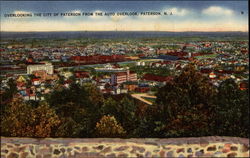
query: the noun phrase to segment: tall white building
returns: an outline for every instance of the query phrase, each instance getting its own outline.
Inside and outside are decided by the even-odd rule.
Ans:
[[[46,64],[32,65],[28,65],[27,68],[27,74],[31,74],[35,71],[39,71],[42,70],[46,71],[47,74],[53,74],[54,70],[54,68],[52,64],[50,63],[44,63]]]

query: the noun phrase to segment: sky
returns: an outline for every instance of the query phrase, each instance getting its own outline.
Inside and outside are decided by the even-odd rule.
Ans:
[[[5,1],[1,1],[1,20],[1,31],[25,32],[28,31],[171,31],[175,32],[190,31],[200,31],[204,32],[219,31],[241,31],[248,32],[248,1],[189,1],[184,1],[70,1]],[[84,12],[93,12],[94,16],[60,16],[60,13],[78,13],[82,14]],[[122,12],[137,12],[140,16],[118,16],[116,14]],[[59,13],[59,16],[49,16],[35,17],[34,14],[36,13]],[[5,17],[10,14],[32,14],[32,17]],[[152,15],[142,16],[140,12],[161,12],[162,15]],[[96,16],[95,13],[111,13],[114,12],[115,16]],[[165,11],[168,15],[164,15]]]

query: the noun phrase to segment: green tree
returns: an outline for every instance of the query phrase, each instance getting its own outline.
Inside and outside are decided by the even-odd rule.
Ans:
[[[70,102],[68,103],[62,104],[59,106],[54,107],[56,111],[58,116],[61,118],[61,122],[57,130],[56,128],[54,133],[56,137],[87,137],[88,135],[86,134],[89,129],[86,128],[86,123],[85,121],[87,117],[86,112],[84,108],[74,103]]]
[[[30,73],[29,78],[31,80],[35,78],[37,77],[33,74],[31,74]]]
[[[89,108],[93,108],[94,111],[99,110],[104,101],[103,95],[102,94],[95,85],[88,83],[87,83],[82,86],[84,87],[87,97],[88,100],[91,101],[91,107]]]
[[[113,97],[108,97],[110,98],[105,99],[103,105],[101,109],[101,114],[104,115],[110,115],[114,116],[118,113],[118,109],[116,108],[118,108],[117,104],[119,104],[113,99],[111,98]]]
[[[118,106],[119,106],[118,116],[116,116],[116,117],[124,128],[127,130],[125,131],[130,131],[126,134],[128,134],[128,138],[129,137],[133,136],[134,129],[136,128],[137,122],[137,118],[135,114],[135,113],[137,109],[135,108],[137,108],[133,100],[132,100],[127,96],[125,96],[120,102]]]
[[[11,100],[17,92],[18,92],[17,87],[15,80],[11,78],[12,79],[9,79],[7,83],[7,88],[3,91],[5,92],[1,94],[1,102],[4,106],[5,104],[5,103]]]
[[[71,137],[69,138],[76,137],[80,137],[81,133],[83,129],[83,125],[78,122],[77,122],[71,117],[61,117],[61,122],[57,129],[54,129],[54,136],[57,137]]]
[[[86,94],[85,94],[87,98],[86,100],[87,100],[86,108],[87,114],[85,121],[87,123],[86,127],[90,133],[88,133],[88,135],[93,136],[95,125],[95,124],[102,116],[102,112],[101,110],[103,105],[104,99],[102,94],[97,88],[95,85],[88,83],[87,83],[83,85],[83,86],[85,90]]]
[[[50,106],[55,107],[53,108],[61,107],[59,106],[67,103],[71,103],[70,102],[75,104],[79,106],[85,106],[88,101],[86,94],[86,93],[85,89],[78,84],[72,83],[69,89],[65,89],[61,88],[54,90],[51,94],[46,97],[46,99]]]
[[[101,117],[101,107],[103,103],[103,97],[97,88],[97,87],[91,84],[85,84],[81,86],[75,83],[71,83],[69,89],[58,89],[51,93],[46,99],[51,106],[55,109],[57,114],[64,119],[60,125],[61,132],[57,132],[55,136],[70,136],[70,132],[69,129],[73,130],[71,132],[74,137],[92,137],[94,132],[95,124]]]
[[[17,93],[17,87],[15,86],[17,86],[15,81],[13,81],[15,80],[11,78],[11,80],[10,78],[7,84],[8,84],[8,90],[11,95],[13,95]]]
[[[65,77],[60,75],[59,74],[59,79],[57,80],[57,84],[62,85],[63,85],[64,81],[65,81]]]
[[[137,116],[139,116],[137,126],[136,124],[135,132],[135,136],[144,138],[147,137],[158,138],[165,137],[163,128],[165,127],[165,122],[162,116],[163,116],[162,108],[159,108],[159,106],[154,105],[152,106],[147,106],[142,109],[141,108],[142,107],[137,107],[139,108],[137,111]],[[138,113],[138,111],[138,110],[141,111],[142,110],[143,112],[142,114]]]
[[[130,137],[134,137],[134,131],[136,127],[138,122],[137,122],[138,120],[136,116],[136,113],[137,107],[133,100],[129,99],[129,96],[123,96],[123,97],[120,101],[116,101],[113,99],[111,97],[105,100],[101,110],[102,115],[109,115],[113,116],[119,121],[126,131],[128,131],[127,136]]]
[[[218,89],[217,101],[216,112],[216,124],[215,122],[216,135],[231,136],[245,137],[248,138],[249,136],[249,102],[248,97],[249,95],[248,90],[240,90],[237,84],[231,79],[227,79],[221,83]]]
[[[213,119],[215,103],[214,103],[216,92],[214,87],[209,83],[208,79],[196,71],[194,65],[187,65],[184,69],[180,75],[178,76],[171,82],[166,83],[166,85],[158,91],[156,103],[159,110],[157,117],[155,122],[159,125],[156,130],[159,131],[163,130],[164,135],[168,137],[194,136],[208,135],[212,130],[211,126],[211,122]]]

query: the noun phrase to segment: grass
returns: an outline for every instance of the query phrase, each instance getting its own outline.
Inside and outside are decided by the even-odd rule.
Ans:
[[[143,97],[140,97],[150,102],[154,103],[156,99],[156,98]]]
[[[210,54],[212,55],[207,55],[197,56],[194,58],[200,59],[209,58],[213,58],[217,57],[217,54]]]

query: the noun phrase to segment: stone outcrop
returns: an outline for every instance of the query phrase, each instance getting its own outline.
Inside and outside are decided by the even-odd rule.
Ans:
[[[177,158],[186,157],[249,157],[249,139],[233,137],[222,137],[213,136],[209,137],[183,138],[155,139],[122,139],[100,138],[86,139],[64,138],[49,138],[41,139],[29,138],[1,137],[1,158],[52,158],[61,158],[104,157],[179,157]]]

